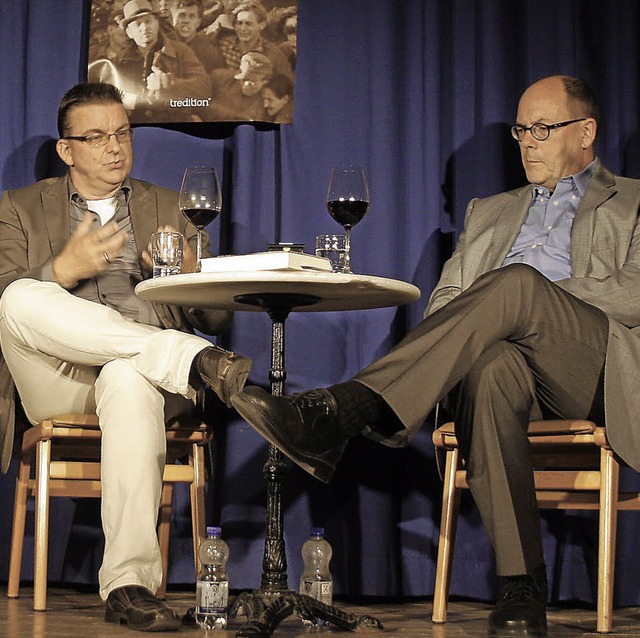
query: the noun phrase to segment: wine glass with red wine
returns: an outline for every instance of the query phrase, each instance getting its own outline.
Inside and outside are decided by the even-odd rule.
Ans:
[[[352,227],[362,220],[369,207],[369,191],[365,171],[360,167],[355,166],[333,167],[331,174],[327,197],[327,208],[332,218],[345,228],[345,260],[344,273],[351,273],[350,258],[350,233]]]
[[[179,198],[179,206],[182,213],[197,229],[196,273],[200,271],[201,267],[202,241],[202,235],[205,227],[215,219],[220,214],[222,203],[222,197],[216,170],[211,167],[186,167],[183,178]]]

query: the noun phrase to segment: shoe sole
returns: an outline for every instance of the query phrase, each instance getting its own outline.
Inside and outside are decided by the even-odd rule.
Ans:
[[[280,438],[271,431],[269,419],[266,413],[253,403],[246,402],[239,396],[234,396],[232,400],[232,405],[241,416],[263,437],[297,465],[317,479],[328,484],[336,468],[315,457],[303,457],[288,448],[289,441]]]
[[[149,623],[136,626],[130,623],[126,615],[116,611],[107,609],[105,613],[105,622],[128,626],[130,629],[149,632],[156,632],[177,630],[181,627],[181,623],[180,619],[176,617],[172,618],[158,618]]]
[[[518,628],[515,627],[511,628],[497,628],[488,630],[488,638],[543,638],[547,637],[547,630],[536,630],[524,628]]]

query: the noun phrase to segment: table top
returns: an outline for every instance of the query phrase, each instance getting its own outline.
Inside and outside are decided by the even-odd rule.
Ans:
[[[238,311],[261,311],[260,307],[238,302],[236,297],[247,294],[284,293],[317,296],[319,301],[311,305],[294,307],[292,311],[303,312],[357,310],[397,306],[417,300],[420,296],[420,290],[412,284],[403,281],[368,275],[292,270],[275,271],[193,273],[168,276],[145,280],[136,286],[135,291],[141,298],[152,302],[204,308],[211,308]]]

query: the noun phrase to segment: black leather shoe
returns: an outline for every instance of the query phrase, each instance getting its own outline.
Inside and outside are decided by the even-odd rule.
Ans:
[[[169,607],[156,597],[146,588],[139,586],[124,586],[111,591],[106,602],[105,621],[125,625],[134,630],[145,631],[168,631],[180,629],[181,621]]]
[[[547,597],[547,585],[545,569],[543,565],[529,575],[502,578],[503,584],[496,606],[490,615],[488,635],[493,638],[514,637],[542,637],[547,636],[546,603]]]
[[[232,397],[232,405],[249,424],[293,461],[315,477],[326,483],[330,480],[347,444],[347,438],[339,426],[337,416],[337,405],[334,397],[328,390],[322,389],[304,392],[285,397],[275,397],[261,388],[250,386]]]
[[[252,361],[246,357],[227,351],[216,346],[206,348],[198,354],[194,360],[196,370],[200,377],[218,396],[227,406],[231,408],[231,397],[238,392],[243,389],[252,365]]]

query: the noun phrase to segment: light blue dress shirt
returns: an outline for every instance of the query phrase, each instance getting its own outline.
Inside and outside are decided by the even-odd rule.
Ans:
[[[563,178],[558,183],[553,193],[547,188],[543,186],[532,185],[532,200],[527,217],[502,265],[514,263],[526,263],[535,268],[552,281],[571,277],[571,231],[576,212],[593,175],[597,161],[595,160],[577,174]]]

